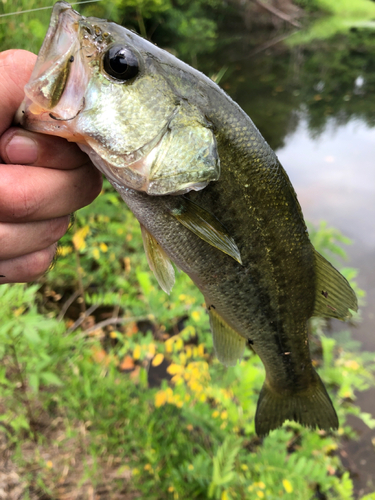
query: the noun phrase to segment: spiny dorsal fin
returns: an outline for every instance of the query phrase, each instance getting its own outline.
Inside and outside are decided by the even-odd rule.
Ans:
[[[195,234],[200,238],[219,250],[228,255],[241,264],[242,264],[240,253],[238,248],[235,242],[228,234],[226,230],[216,217],[186,198],[182,198],[180,208],[170,210],[170,213],[183,225]]]
[[[149,266],[153,272],[161,288],[169,295],[175,282],[175,275],[173,266],[169,258],[164,251],[155,238],[146,230],[141,223],[141,230],[144,247]]]
[[[237,360],[241,361],[246,345],[246,339],[241,336],[227,324],[215,310],[211,305],[209,312],[210,320],[210,324],[213,336],[213,342],[216,354],[220,362],[227,366],[236,366]]]
[[[321,255],[315,250],[316,293],[315,298],[315,303],[313,316],[328,317],[336,318],[342,320],[348,320],[352,315],[349,309],[357,311],[358,307],[356,295],[345,278]]]

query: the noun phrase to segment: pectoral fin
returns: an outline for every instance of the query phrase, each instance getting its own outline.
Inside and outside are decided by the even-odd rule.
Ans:
[[[241,361],[246,345],[246,339],[241,336],[227,324],[215,310],[212,307],[209,312],[210,320],[210,324],[213,336],[213,341],[216,354],[220,362],[227,366],[235,366],[238,360]]]
[[[181,205],[177,208],[171,209],[170,212],[178,221],[204,241],[228,255],[241,264],[242,264],[240,253],[235,241],[230,237],[222,224],[214,216],[191,201],[185,198],[181,198]]]
[[[350,310],[357,311],[358,307],[356,295],[346,279],[321,255],[315,250],[316,291],[315,302],[313,316],[328,317],[336,318],[342,320],[348,320],[352,315]]]
[[[169,258],[164,251],[155,238],[141,225],[141,230],[144,247],[146,255],[150,268],[153,272],[161,288],[169,295],[175,282],[175,275],[173,266]]]

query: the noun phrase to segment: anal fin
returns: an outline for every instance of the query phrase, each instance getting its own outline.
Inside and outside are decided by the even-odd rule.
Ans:
[[[144,248],[150,269],[152,270],[160,286],[169,295],[175,282],[175,275],[173,266],[171,261],[157,241],[145,228],[141,223],[141,230]]]
[[[352,315],[350,310],[357,311],[358,307],[356,295],[346,279],[321,255],[315,249],[316,295],[313,316],[328,317],[336,318],[342,320],[348,320]]]
[[[235,366],[238,360],[241,360],[246,346],[246,339],[241,336],[225,322],[217,312],[211,307],[209,311],[210,323],[213,336],[213,341],[216,354],[220,362],[227,366]]]

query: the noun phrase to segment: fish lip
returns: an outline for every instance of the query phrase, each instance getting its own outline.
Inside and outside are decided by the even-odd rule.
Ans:
[[[50,83],[53,79],[53,75],[64,67],[68,58],[74,53],[77,45],[76,40],[79,27],[79,21],[83,18],[80,14],[73,10],[69,3],[62,1],[56,3],[53,9],[49,26],[46,36],[40,49],[36,63],[30,78],[24,89],[26,98],[25,108],[27,105],[27,101],[34,103],[41,109],[48,111],[56,106],[56,100],[53,99],[53,92],[51,92]]]
[[[64,1],[58,1],[54,6],[52,12],[49,27],[37,58],[44,61],[45,56],[48,56],[52,46],[56,43],[54,39],[59,32],[63,32],[65,30],[70,31],[72,27],[75,27],[75,31],[78,31],[78,22],[83,19],[83,16],[73,9],[70,4]]]

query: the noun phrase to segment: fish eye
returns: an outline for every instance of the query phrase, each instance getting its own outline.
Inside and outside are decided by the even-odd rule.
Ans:
[[[124,82],[133,78],[139,73],[139,64],[137,58],[129,48],[119,45],[114,45],[104,54],[103,61],[103,68],[108,75]]]

